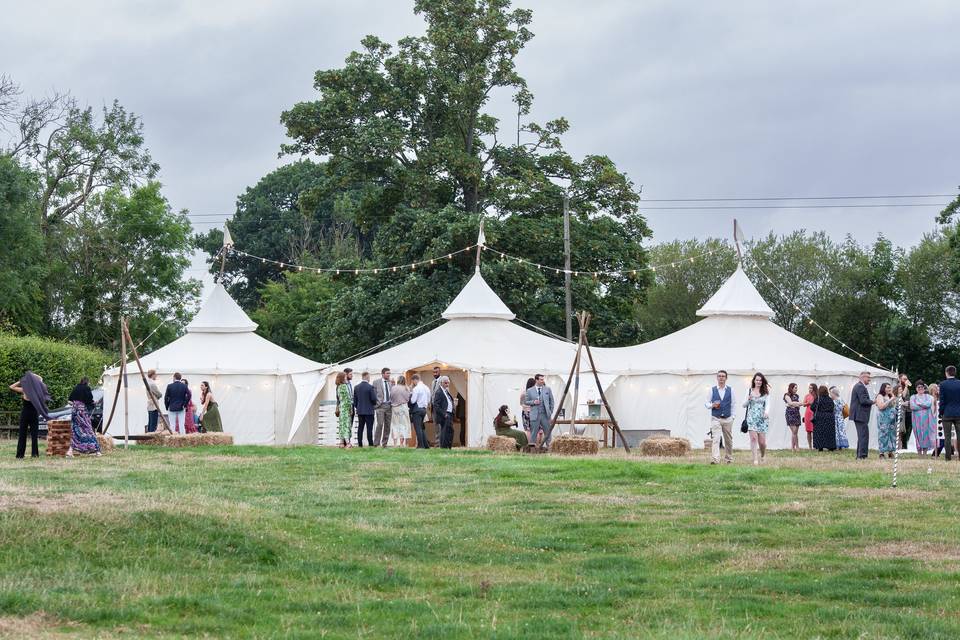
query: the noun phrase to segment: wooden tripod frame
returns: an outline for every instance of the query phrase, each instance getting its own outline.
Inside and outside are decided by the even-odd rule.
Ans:
[[[582,353],[585,351],[603,404],[610,418],[610,423],[615,433],[614,442],[618,434],[625,451],[630,454],[630,449],[620,429],[609,403],[606,398],[596,369],[587,335],[591,317],[588,312],[582,311],[576,314],[579,325],[579,334],[576,353],[566,385],[552,417],[549,430],[545,439],[549,437],[556,424],[561,409],[570,389],[571,383],[574,383],[573,406],[571,421],[571,428],[575,428],[576,420],[576,412],[579,393],[579,378]]]
[[[159,421],[162,425],[162,432],[172,433],[168,423],[156,399],[150,391],[148,382],[140,361],[136,346],[130,335],[129,329],[125,318],[121,318],[121,367],[117,382],[113,403],[107,422],[102,431],[104,435],[107,433],[115,411],[120,392],[121,386],[125,388],[125,395],[129,385],[127,379],[126,367],[128,362],[127,355],[127,346],[129,346],[137,365],[146,392],[158,414]],[[128,404],[125,396],[125,444],[128,445]]]

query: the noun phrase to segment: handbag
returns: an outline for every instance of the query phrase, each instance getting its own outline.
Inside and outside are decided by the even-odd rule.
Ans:
[[[748,424],[746,417],[742,421],[740,429],[742,433],[747,433],[749,429]]]
[[[845,403],[843,404],[842,413],[844,419],[845,419],[849,418],[850,414],[849,405]]]

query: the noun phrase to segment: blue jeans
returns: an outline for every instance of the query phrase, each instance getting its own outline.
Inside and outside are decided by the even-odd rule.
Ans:
[[[426,414],[426,409],[418,407],[410,411],[411,418],[417,442],[417,448],[425,449],[430,447],[426,437],[425,431],[423,427],[424,421]]]
[[[159,412],[156,410],[149,410],[148,413],[148,422],[146,430],[147,433],[152,433],[156,431],[158,423]]]

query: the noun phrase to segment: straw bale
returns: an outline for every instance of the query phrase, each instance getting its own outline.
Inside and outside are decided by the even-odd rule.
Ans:
[[[586,436],[571,434],[562,434],[553,439],[550,446],[550,452],[561,455],[590,455],[597,454],[599,449],[598,441],[594,438]]]
[[[100,434],[96,435],[100,448],[101,452],[104,453],[114,450],[115,446],[112,437],[106,435]]]
[[[685,438],[661,437],[644,439],[640,444],[640,451],[642,455],[651,456],[678,457],[683,457],[690,453],[691,447],[689,440]]]
[[[512,453],[517,451],[517,442],[513,437],[493,435],[487,439],[487,449],[495,452],[504,453]]]
[[[157,432],[150,438],[141,441],[141,444],[177,448],[207,446],[233,445],[233,438],[230,434],[220,433],[169,434]]]

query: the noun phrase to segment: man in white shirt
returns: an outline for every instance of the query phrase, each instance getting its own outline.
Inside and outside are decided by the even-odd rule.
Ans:
[[[720,444],[721,432],[725,451],[725,462],[728,464],[732,463],[732,437],[733,409],[735,402],[732,388],[726,385],[728,375],[726,371],[721,370],[716,374],[717,385],[711,388],[705,407],[711,411],[711,437],[712,443],[711,464],[720,464]]]
[[[427,449],[431,446],[427,441],[423,426],[426,414],[427,408],[430,403],[430,390],[421,380],[419,374],[414,374],[411,379],[413,383],[410,400],[410,412],[417,442],[417,448]]]
[[[438,420],[440,448],[451,448],[453,439],[453,415],[455,408],[455,404],[449,389],[450,382],[448,376],[442,376],[438,379],[440,384],[433,398],[433,409],[434,419]]]

